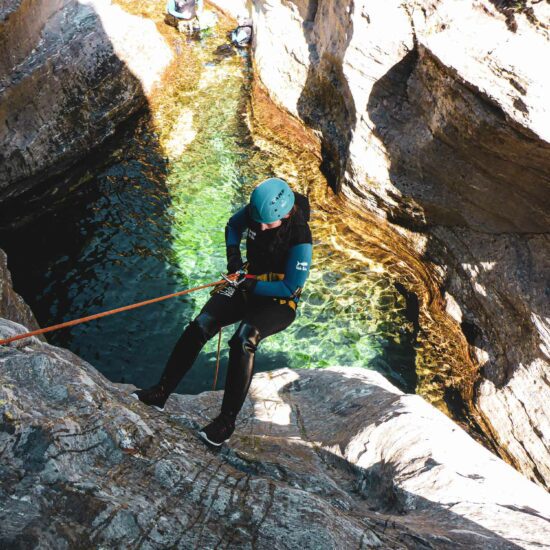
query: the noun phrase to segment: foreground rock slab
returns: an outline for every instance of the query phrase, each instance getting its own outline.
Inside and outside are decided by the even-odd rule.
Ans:
[[[128,396],[128,389],[111,384],[92,367],[69,352],[32,339],[0,350],[0,548],[73,548],[94,547],[165,548],[357,548],[376,547],[387,548],[542,548],[550,538],[550,496],[484,449],[435,409],[416,396],[404,395],[378,374],[360,369],[281,370],[256,376],[238,428],[228,447],[214,453],[195,437],[195,429],[217,414],[221,393],[170,397],[165,414],[154,411]],[[21,325],[0,319],[0,337],[24,330]]]

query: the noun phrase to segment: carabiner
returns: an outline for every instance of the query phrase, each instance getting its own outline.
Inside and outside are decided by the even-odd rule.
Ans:
[[[245,279],[244,274],[245,276],[246,272],[242,270],[239,271],[234,274],[238,276],[236,279],[230,279],[229,276],[222,273],[220,274],[223,279],[231,286],[237,288]]]

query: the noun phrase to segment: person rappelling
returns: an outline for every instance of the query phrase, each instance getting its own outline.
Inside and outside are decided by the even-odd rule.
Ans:
[[[180,32],[185,32],[190,34],[211,28],[217,23],[217,17],[214,12],[204,9],[204,4],[203,0],[167,0],[166,9],[166,23],[174,27]]]
[[[237,21],[238,25],[231,33],[231,40],[232,44],[239,48],[245,48],[250,45],[252,41],[253,29],[253,24],[252,20],[247,13],[241,13],[237,15]]]
[[[249,204],[239,210],[229,219],[225,231],[227,271],[234,276],[217,286],[199,314],[186,328],[174,347],[158,383],[150,388],[135,391],[132,395],[145,404],[163,410],[166,402],[195,361],[204,345],[225,326],[240,322],[229,343],[229,362],[220,414],[198,433],[208,443],[217,446],[227,442],[234,431],[236,419],[244,403],[253,375],[255,354],[260,341],[287,328],[294,321],[300,295],[309,274],[312,255],[312,238],[309,226],[309,202],[305,196],[293,192],[283,179],[269,178],[258,185],[252,192]],[[246,233],[246,263],[242,258],[239,244]]]

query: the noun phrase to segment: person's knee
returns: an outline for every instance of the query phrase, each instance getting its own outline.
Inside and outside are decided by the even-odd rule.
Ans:
[[[260,332],[255,326],[245,323],[244,322],[233,336],[229,342],[231,348],[236,351],[252,354],[254,354],[257,348],[261,338]]]
[[[215,317],[205,312],[201,312],[191,323],[192,328],[197,331],[200,336],[205,342],[212,338],[219,330],[220,328],[219,322],[217,321]]]

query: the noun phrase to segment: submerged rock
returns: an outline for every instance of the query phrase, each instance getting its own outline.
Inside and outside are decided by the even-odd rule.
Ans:
[[[234,49],[231,44],[223,44],[219,46],[218,46],[214,52],[214,55],[220,60],[224,58],[231,57],[236,55],[236,53]]]
[[[165,414],[156,412],[127,395],[130,389],[111,384],[90,366],[69,352],[34,340],[14,347],[0,347],[0,547],[80,548],[84,547],[213,548],[223,544],[231,548],[348,548],[355,547],[410,548],[429,547],[540,548],[550,537],[550,496],[480,446],[442,414],[416,396],[402,394],[379,374],[361,369],[283,370],[258,375],[230,446],[214,453],[195,437],[195,429],[218,413],[222,392],[170,397]],[[0,337],[22,327],[0,319]]]
[[[257,71],[273,100],[309,125],[320,138],[323,157],[321,168],[332,186],[365,208],[415,231],[409,235],[414,240],[421,231],[429,237],[424,248],[424,258],[442,267],[440,284],[470,345],[470,352],[481,368],[476,388],[468,387],[493,439],[510,462],[542,485],[550,486],[549,416],[550,384],[544,372],[549,368],[550,331],[548,306],[550,202],[550,114],[547,97],[550,84],[545,60],[550,58],[549,13],[547,3],[538,3],[515,15],[515,29],[510,29],[500,3],[487,0],[449,1],[328,2],[257,0],[253,14],[256,32],[254,52]]]
[[[173,54],[152,21],[131,15],[107,0],[38,0],[9,0],[0,6],[0,143],[0,201],[16,196],[54,175],[61,173],[113,133],[118,125],[146,103],[146,96],[159,81]]]

